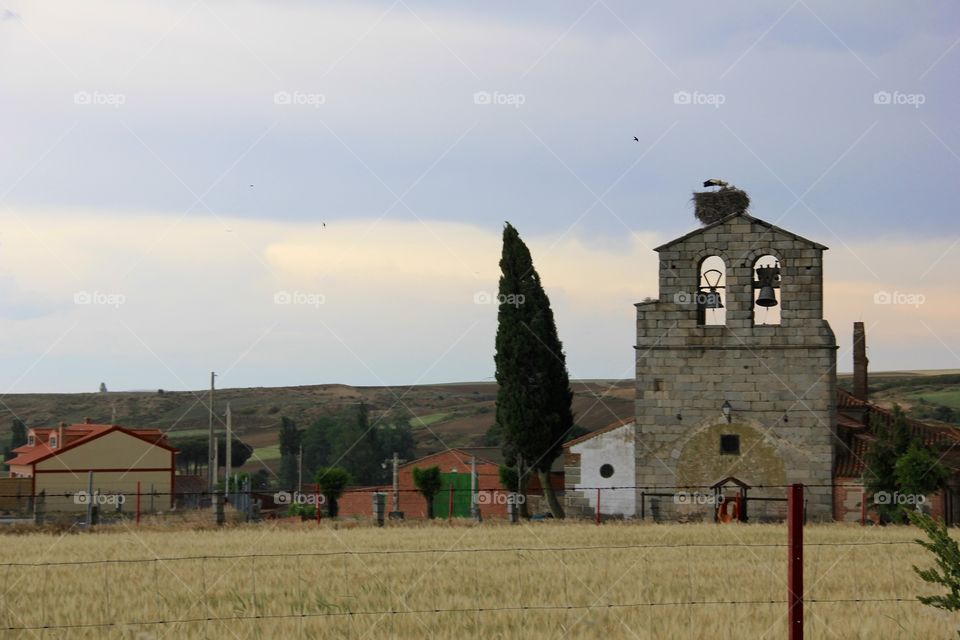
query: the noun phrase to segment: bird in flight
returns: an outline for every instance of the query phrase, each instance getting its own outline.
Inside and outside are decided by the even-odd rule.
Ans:
[[[252,184],[250,184],[249,187],[252,188],[255,186]]]
[[[723,187],[727,187],[728,183],[722,180],[714,178],[704,181],[703,186],[705,187],[716,186]]]
[[[638,137],[634,136],[633,139],[634,141],[639,142],[639,141]]]

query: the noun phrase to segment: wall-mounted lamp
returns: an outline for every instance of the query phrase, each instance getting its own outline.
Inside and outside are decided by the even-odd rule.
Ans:
[[[722,413],[725,419],[727,424],[731,424],[731,418],[732,408],[729,402],[725,400],[721,408]]]
[[[682,421],[682,414],[679,410],[676,415],[676,419],[679,421]]]
[[[782,418],[782,422],[784,423],[788,423],[789,421],[787,413],[784,413]]]

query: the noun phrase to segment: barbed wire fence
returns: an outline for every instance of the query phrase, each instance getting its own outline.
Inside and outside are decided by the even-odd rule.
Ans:
[[[543,611],[606,611],[687,607],[698,608],[708,607],[783,608],[787,611],[790,638],[803,638],[803,605],[883,603],[922,606],[915,598],[902,595],[872,594],[838,598],[804,597],[803,576],[803,549],[833,548],[843,551],[869,547],[897,548],[916,545],[913,541],[896,540],[832,541],[803,543],[803,489],[795,485],[789,488],[787,530],[789,534],[786,542],[734,542],[617,544],[441,548],[374,549],[170,555],[144,557],[0,562],[0,568],[9,577],[19,572],[48,572],[69,569],[104,572],[103,583],[109,583],[108,574],[112,567],[130,567],[143,576],[152,572],[156,582],[159,568],[170,570],[170,565],[200,566],[205,595],[209,576],[224,573],[224,568],[239,563],[255,565],[286,560],[298,566],[304,562],[355,558],[387,561],[398,556],[424,556],[423,563],[445,557],[562,554],[601,554],[614,551],[644,554],[714,550],[721,554],[766,551],[783,552],[788,562],[788,585],[786,597],[762,597],[691,598],[578,601],[568,598],[561,601],[490,603],[479,603],[475,606],[407,606],[401,601],[382,607],[355,607],[327,604],[283,611],[271,610],[245,611],[243,607],[228,613],[213,609],[205,615],[190,615],[193,607],[184,612],[168,611],[168,615],[138,618],[134,615],[114,615],[100,619],[71,622],[45,621],[0,622],[0,630],[8,632],[34,632],[131,628],[161,628],[176,625],[197,626],[235,622],[323,619],[357,619],[370,617],[468,615],[479,616]],[[45,581],[56,578],[41,574],[30,579]]]
[[[211,521],[221,525],[226,519],[217,509],[224,506],[247,522],[280,517],[303,517],[305,508],[312,514],[327,514],[327,496],[314,485],[287,489],[253,488],[249,482],[226,491],[192,490],[160,491],[153,486],[112,488],[99,486],[91,479],[89,487],[78,490],[76,485],[50,486],[36,493],[19,487],[14,492],[0,485],[0,525],[12,522],[23,524],[75,520],[77,525],[108,524],[128,519],[138,523],[141,516],[173,520],[212,509]],[[655,522],[722,521],[778,522],[786,520],[787,484],[749,486],[750,493],[742,489],[731,494],[728,487],[683,485],[669,486],[626,485],[622,486],[579,486],[566,492],[580,497],[583,507],[570,513],[576,517],[592,517],[597,523],[609,519],[636,519]],[[516,520],[520,504],[530,499],[514,490],[458,487],[451,484],[433,498],[434,504],[443,507],[443,517],[502,517]],[[394,505],[403,497],[405,506],[413,505],[413,518],[426,516],[425,503],[418,489],[382,487],[347,488],[337,500],[347,507],[339,514],[345,517],[377,519],[377,510],[385,511],[386,505],[377,502],[392,496]],[[860,488],[858,520],[863,524],[873,524],[868,516],[879,503]],[[810,489],[850,490],[849,484],[805,484]]]

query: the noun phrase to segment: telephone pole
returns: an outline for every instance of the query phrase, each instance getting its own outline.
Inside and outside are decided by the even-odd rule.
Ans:
[[[391,519],[403,519],[403,514],[400,510],[399,493],[399,465],[406,461],[399,458],[398,452],[394,452],[391,460],[388,461],[392,463],[392,488],[393,492],[392,503],[392,510],[389,515]]]
[[[216,373],[211,371],[210,378],[210,390],[208,424],[208,489],[212,496],[215,486],[216,479],[215,474],[216,460],[214,457],[214,392]]]
[[[232,415],[229,401],[226,406],[226,434],[225,469],[225,483],[227,495],[230,495],[230,485],[232,470],[232,464],[231,460],[232,452]]]
[[[298,477],[297,492],[301,493],[303,488],[302,481],[302,474],[303,468],[302,463],[303,451],[303,447],[302,443],[299,444],[298,461]]]

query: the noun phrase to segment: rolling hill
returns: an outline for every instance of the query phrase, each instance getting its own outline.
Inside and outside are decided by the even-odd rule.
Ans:
[[[265,387],[217,390],[214,397],[217,411],[221,416],[228,401],[231,406],[234,428],[238,437],[254,447],[258,458],[269,467],[279,465],[277,434],[281,416],[292,418],[302,429],[323,415],[335,415],[361,402],[367,403],[373,418],[386,412],[400,411],[408,415],[416,440],[418,453],[424,454],[450,447],[479,445],[494,419],[496,385],[492,382],[475,382],[393,387],[356,387],[336,384],[290,387]],[[64,394],[11,394],[3,397],[0,406],[9,418],[0,422],[0,443],[8,442],[10,421],[18,416],[29,426],[53,426],[62,421],[70,423],[81,422],[86,418],[96,423],[115,423],[130,427],[151,427],[165,430],[171,439],[207,434],[209,391],[155,391]],[[633,380],[619,381],[573,381],[574,411],[578,425],[590,431],[633,415]],[[259,468],[260,464],[248,463],[250,469]]]

